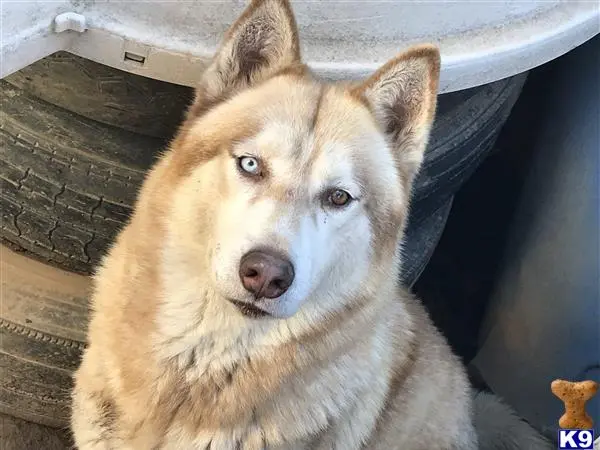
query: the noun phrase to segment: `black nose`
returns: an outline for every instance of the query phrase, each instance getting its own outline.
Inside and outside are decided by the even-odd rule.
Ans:
[[[294,270],[293,266],[289,260],[276,252],[268,249],[263,249],[259,250],[251,251],[241,258],[239,273],[243,286],[257,298],[267,298],[272,299],[280,296],[287,290],[294,280]]]

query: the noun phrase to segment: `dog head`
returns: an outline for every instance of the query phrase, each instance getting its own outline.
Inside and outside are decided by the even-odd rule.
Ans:
[[[334,84],[318,81],[301,62],[296,24],[287,0],[255,0],[229,30],[218,52],[203,74],[187,118],[164,161],[174,185],[166,214],[167,232],[165,256],[172,268],[210,285],[219,301],[233,305],[232,314],[288,318],[302,308],[330,312],[342,306],[360,291],[387,278],[397,280],[399,240],[402,236],[412,183],[421,163],[435,112],[440,56],[435,46],[418,46],[399,55],[362,83]]]

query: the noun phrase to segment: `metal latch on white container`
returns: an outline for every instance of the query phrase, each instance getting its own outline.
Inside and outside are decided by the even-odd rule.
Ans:
[[[66,12],[59,15],[55,17],[54,22],[54,31],[58,33],[65,31],[75,31],[81,33],[87,29],[85,16],[74,12]]]

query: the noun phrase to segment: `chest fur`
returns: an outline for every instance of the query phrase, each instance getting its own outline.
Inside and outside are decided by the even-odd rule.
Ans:
[[[270,355],[270,358],[254,359],[249,358],[230,367],[199,373],[193,363],[186,368],[169,371],[169,381],[163,383],[155,415],[162,423],[163,432],[161,449],[187,448],[192,449],[283,449],[290,448],[299,449],[349,420],[356,409],[370,409],[366,405],[371,405],[375,416],[383,401],[386,385],[382,372],[383,368],[378,353],[356,344],[321,359],[311,358],[310,365],[305,362],[307,355],[300,354],[298,349],[292,351],[287,360],[280,355]]]

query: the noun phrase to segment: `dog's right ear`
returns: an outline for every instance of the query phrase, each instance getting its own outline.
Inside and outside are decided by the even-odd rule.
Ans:
[[[196,90],[196,97],[188,115],[196,118],[218,103],[235,93],[267,78],[286,67],[299,63],[301,59],[300,54],[297,26],[288,0],[252,0],[249,6],[227,32],[221,46],[202,76],[200,83]]]

